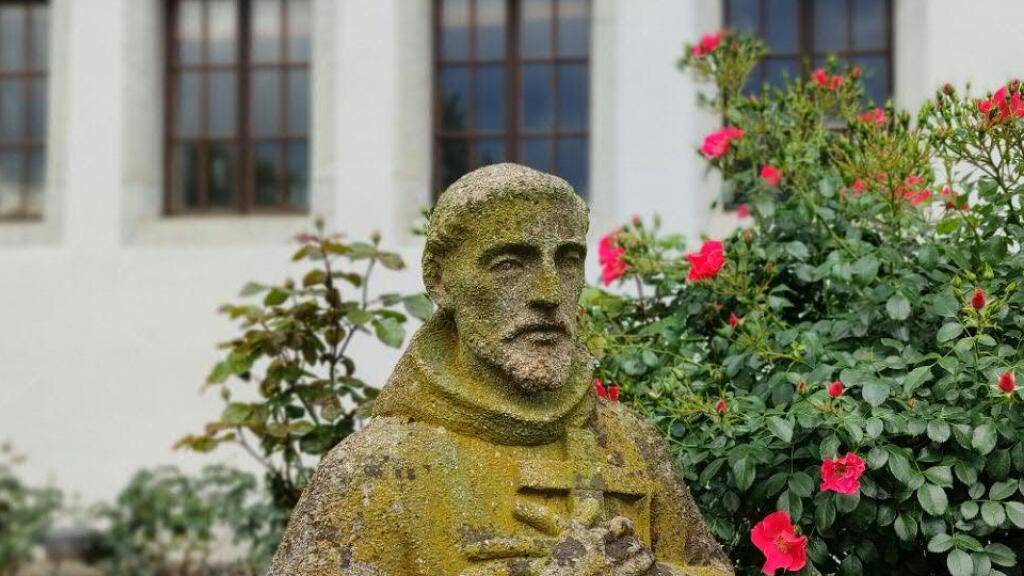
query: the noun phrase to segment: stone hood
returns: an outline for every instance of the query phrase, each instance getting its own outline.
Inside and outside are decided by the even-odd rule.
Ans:
[[[540,393],[527,397],[471,380],[452,371],[453,359],[456,350],[455,333],[451,323],[436,313],[418,331],[374,403],[373,416],[397,416],[441,426],[454,432],[472,436],[502,445],[534,445],[552,442],[562,437],[567,427],[582,425],[594,410],[596,396],[592,391],[592,358],[581,343],[577,348],[566,384],[558,390]]]

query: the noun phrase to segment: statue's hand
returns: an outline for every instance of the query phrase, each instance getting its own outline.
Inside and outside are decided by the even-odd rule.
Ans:
[[[551,556],[539,571],[540,576],[644,576],[654,564],[653,554],[647,549],[636,535],[632,522],[624,517],[617,517],[592,527],[579,523],[574,523],[562,533],[552,548]]]

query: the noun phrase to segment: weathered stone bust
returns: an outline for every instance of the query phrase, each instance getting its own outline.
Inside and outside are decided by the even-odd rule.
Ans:
[[[732,575],[730,564],[706,528],[658,433],[626,408],[597,398],[592,383],[592,360],[577,338],[576,306],[583,287],[588,208],[564,180],[522,166],[505,164],[484,167],[461,178],[440,197],[431,219],[423,261],[424,282],[438,310],[417,333],[377,400],[370,424],[334,448],[322,464],[298,504],[271,571],[272,576],[407,576]]]

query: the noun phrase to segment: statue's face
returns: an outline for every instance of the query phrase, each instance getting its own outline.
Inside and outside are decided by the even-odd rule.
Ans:
[[[474,218],[467,235],[456,249],[446,256],[441,273],[444,306],[452,313],[460,340],[475,359],[501,372],[524,393],[555,389],[566,383],[577,335],[576,310],[584,279],[586,220],[562,201],[531,202],[509,199],[494,202]]]

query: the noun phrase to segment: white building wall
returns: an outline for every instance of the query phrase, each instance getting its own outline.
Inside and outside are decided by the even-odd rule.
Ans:
[[[31,458],[26,472],[34,480],[49,479],[90,499],[111,497],[136,468],[171,462],[193,469],[213,460],[246,464],[244,456],[223,451],[209,458],[170,450],[175,438],[199,428],[221,409],[218,397],[198,393],[208,369],[219,358],[215,343],[233,334],[233,327],[214,311],[247,280],[272,281],[298,271],[288,265],[289,236],[310,226],[308,217],[208,218],[161,218],[162,122],[161,0],[54,0],[47,218],[41,223],[0,225],[0,439],[10,439]],[[315,0],[312,212],[355,239],[380,229],[387,245],[404,253],[410,270],[384,278],[387,291],[418,291],[418,240],[409,230],[430,195],[431,0]],[[730,217],[707,209],[716,187],[694,149],[718,119],[697,109],[694,82],[674,67],[684,42],[720,25],[720,4],[709,0],[594,0],[592,71],[591,163],[593,238],[635,214],[663,213],[669,227],[694,237],[705,230],[718,237],[734,225]],[[903,106],[915,106],[945,80],[972,81],[987,88],[1021,72],[1019,40],[1024,34],[1024,5],[1016,0],[896,0],[896,99]],[[398,353],[367,341],[355,350],[364,379],[380,383],[386,377]],[[597,278],[593,258],[589,277]]]

